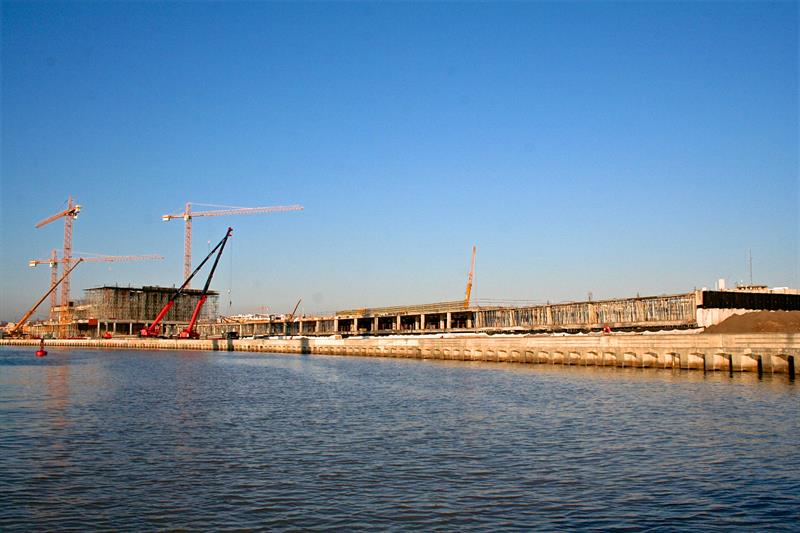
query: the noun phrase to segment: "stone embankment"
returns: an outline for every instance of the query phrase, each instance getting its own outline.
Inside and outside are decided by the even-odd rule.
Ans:
[[[652,334],[569,335],[449,336],[431,337],[419,336],[323,338],[298,337],[226,340],[150,339],[131,338],[46,340],[46,346],[67,346],[109,349],[138,349],[153,350],[168,349],[261,352],[295,354],[360,356],[544,364],[695,369],[699,370],[780,372],[794,375],[795,363],[800,357],[800,333],[715,334]],[[3,339],[0,345],[38,345],[36,340]]]

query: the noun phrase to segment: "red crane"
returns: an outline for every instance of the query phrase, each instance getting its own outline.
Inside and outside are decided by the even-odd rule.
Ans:
[[[194,329],[195,324],[199,315],[200,311],[206,300],[210,284],[220,259],[226,242],[232,231],[232,229],[228,227],[228,232],[222,241],[213,264],[202,291],[201,297],[196,305],[187,328],[178,333],[180,338],[199,338],[199,334]]]
[[[232,232],[232,228],[229,227],[224,238],[215,246],[198,266],[188,276],[183,283],[170,298],[158,314],[151,324],[140,331],[141,337],[149,337],[158,336],[160,329],[159,324],[163,318],[174,304],[177,298],[189,284],[191,280],[216,251],[217,255],[208,277],[201,296],[194,310],[188,327],[178,335],[183,338],[196,338],[200,336],[193,329],[200,311],[206,300],[209,286],[225,245]]]
[[[175,219],[182,218],[185,222],[184,259],[184,269],[183,278],[185,279],[189,277],[191,270],[191,243],[192,221],[193,217],[205,217],[277,212],[295,211],[304,210],[301,205],[244,208],[238,207],[228,207],[223,209],[201,212],[193,212],[191,209],[192,203],[187,201],[184,213],[170,214],[162,215],[162,221],[169,221]],[[194,204],[197,205],[209,205],[213,207],[225,207],[211,204]]]

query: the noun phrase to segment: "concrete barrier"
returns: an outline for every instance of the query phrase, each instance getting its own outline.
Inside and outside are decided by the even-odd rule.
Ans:
[[[265,352],[301,355],[345,355],[365,357],[424,358],[448,360],[498,362],[508,363],[681,369],[715,371],[758,371],[760,361],[763,372],[788,373],[800,356],[800,334],[764,334],[635,334],[555,336],[551,335],[489,336],[469,336],[446,338],[392,337],[340,338],[290,338],[223,340],[219,339],[67,339],[45,340],[46,346],[80,347],[103,349],[194,350]],[[39,340],[25,339],[0,339],[0,346],[37,346]]]

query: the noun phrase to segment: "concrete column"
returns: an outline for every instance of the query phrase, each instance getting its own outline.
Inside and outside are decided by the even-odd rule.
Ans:
[[[358,318],[356,317],[357,318],[353,318],[353,322],[351,327],[351,331],[355,333],[359,332],[358,331]]]
[[[377,332],[379,329],[379,319],[378,317],[374,317],[373,322],[373,332]]]
[[[333,323],[334,334],[338,332],[338,318],[334,318]]]
[[[401,315],[397,315],[396,318],[395,323],[395,327],[396,331],[400,331],[401,329]]]
[[[632,318],[634,318],[634,322],[643,322],[645,318],[644,304],[641,300],[637,299],[634,306],[636,316]]]
[[[133,336],[133,322],[130,322],[129,325],[129,335]]]
[[[452,314],[451,312],[447,312],[446,315],[446,329],[449,330],[451,329],[452,325]]]
[[[99,338],[100,336],[100,323],[98,319],[97,330],[96,336]]]
[[[446,319],[444,319],[440,317],[439,322],[439,329],[444,329],[446,325]],[[449,313],[448,314],[449,316]]]
[[[425,316],[424,314],[420,314],[419,325],[420,323],[419,329],[424,330],[425,328]]]

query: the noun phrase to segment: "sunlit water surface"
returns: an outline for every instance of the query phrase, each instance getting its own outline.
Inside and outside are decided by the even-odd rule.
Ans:
[[[784,375],[766,376],[678,371],[456,363],[409,360],[199,352],[91,351],[52,348],[48,358],[35,359],[32,348],[0,348],[0,530],[125,529],[318,529],[561,530],[798,530],[800,517],[800,422],[798,385]]]

